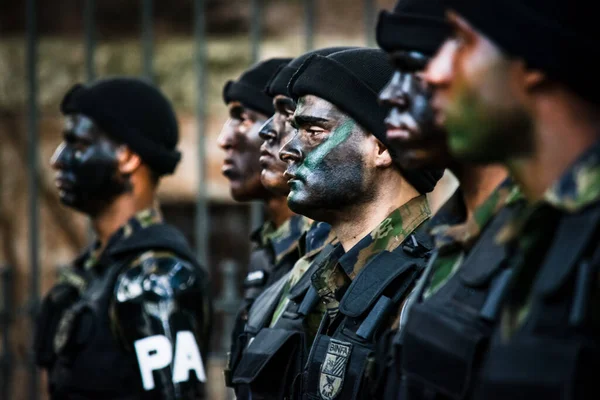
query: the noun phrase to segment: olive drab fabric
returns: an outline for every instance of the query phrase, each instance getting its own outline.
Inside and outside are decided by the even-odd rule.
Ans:
[[[521,194],[512,181],[507,179],[476,209],[472,217],[460,224],[434,227],[436,247],[422,294],[412,306],[407,323],[402,334],[401,361],[402,385],[399,389],[405,399],[426,399],[435,393],[436,398],[459,399],[469,398],[480,369],[480,361],[499,318],[499,312],[506,289],[510,283],[512,271],[508,263],[506,248],[495,243],[495,238],[506,223],[524,204]],[[429,354],[425,359],[422,354]]]
[[[302,375],[295,383],[294,398],[349,399],[370,398],[371,384],[368,372],[369,366],[373,361],[376,345],[383,332],[398,322],[398,315],[402,302],[412,289],[415,282],[423,269],[431,247],[427,234],[421,230],[431,213],[425,196],[418,196],[394,211],[368,235],[346,253],[340,244],[322,261],[312,277],[312,283],[327,310],[312,346],[310,354]]]
[[[598,243],[600,231],[600,142],[586,151],[546,192],[542,200],[527,207],[512,220],[498,236],[498,241],[508,246],[515,274],[513,284],[507,294],[507,300],[502,309],[501,324],[485,362],[480,385],[476,395],[476,399],[524,398],[569,399],[591,399],[599,396],[595,373],[599,367],[599,349],[598,290],[600,259]]]
[[[237,353],[231,357],[231,383],[235,388],[239,398],[264,399],[289,397],[293,381],[302,368],[308,354],[308,350],[316,333],[324,308],[319,306],[317,293],[310,289],[310,278],[320,257],[328,253],[328,248],[336,241],[329,225],[322,222],[314,222],[309,230],[300,239],[300,251],[304,254],[296,263],[291,271],[279,281],[264,291],[251,308],[243,333],[238,336]]]

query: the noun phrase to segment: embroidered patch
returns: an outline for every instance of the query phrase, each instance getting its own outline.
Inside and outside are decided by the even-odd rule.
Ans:
[[[343,386],[346,368],[352,349],[352,343],[339,341],[334,339],[330,339],[326,356],[321,368],[319,383],[319,391],[321,399],[326,400],[334,400],[339,394]]]

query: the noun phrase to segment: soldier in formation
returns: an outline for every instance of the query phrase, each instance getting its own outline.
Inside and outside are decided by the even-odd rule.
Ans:
[[[583,400],[600,398],[594,378],[600,368],[598,287],[600,263],[600,85],[592,62],[599,25],[590,4],[552,0],[399,0],[393,10],[380,12],[376,35],[380,49],[336,47],[316,50],[292,59],[272,59],[256,64],[223,88],[230,116],[218,140],[226,155],[223,171],[236,201],[263,201],[268,220],[257,233],[246,280],[246,294],[236,321],[225,378],[240,399],[398,399],[405,400],[520,399]],[[62,104],[66,116],[65,141],[54,156],[62,202],[92,216],[99,242],[72,266],[45,300],[37,337],[37,362],[50,371],[50,392],[57,398],[190,398],[200,395],[210,306],[206,275],[177,233],[165,240],[150,233],[168,229],[152,206],[159,176],[173,171],[178,161],[176,123],[166,100],[146,85],[126,80],[133,94],[112,101],[109,81],[72,89]],[[445,169],[457,176],[459,187],[433,216],[427,198]],[[109,372],[90,361],[99,355],[114,366]],[[168,316],[178,324],[156,324]],[[138,115],[139,109],[158,111]]]
[[[63,204],[89,216],[97,240],[62,272],[58,282],[45,297],[39,317],[35,338],[36,363],[48,371],[48,386],[51,399],[193,399],[203,398],[212,309],[208,273],[198,262],[182,234],[174,227],[164,223],[157,207],[156,193],[161,177],[173,173],[180,159],[177,149],[178,125],[170,102],[154,87],[140,80],[131,78],[111,78],[84,85],[75,85],[64,97],[60,108],[65,118],[63,140],[50,161],[56,172],[56,185]]]

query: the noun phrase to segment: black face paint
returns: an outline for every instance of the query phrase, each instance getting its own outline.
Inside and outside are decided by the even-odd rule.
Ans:
[[[435,123],[435,113],[431,105],[432,91],[418,75],[426,63],[424,56],[412,53],[400,52],[392,55],[391,59],[396,68],[395,72],[387,86],[381,92],[379,98],[381,103],[389,107],[389,113],[385,121],[387,128],[387,137],[391,152],[395,159],[405,168],[417,168],[443,165],[448,162],[449,156],[446,141],[446,131]]]
[[[293,211],[314,219],[328,222],[332,211],[341,211],[350,206],[355,206],[369,201],[373,196],[368,175],[365,170],[361,146],[367,134],[353,120],[336,109],[331,103],[315,98],[314,104],[300,103],[295,117],[296,121],[313,118],[322,119],[322,131],[315,131],[318,123],[302,123],[297,133],[283,148],[280,154],[288,163],[286,174],[290,188],[288,204]]]
[[[51,161],[53,168],[57,170],[56,182],[61,202],[66,205],[93,216],[107,206],[117,196],[131,189],[129,181],[127,176],[120,176],[118,172],[118,156],[119,146],[111,140],[89,119],[82,115],[66,116],[64,139],[55,152]]]

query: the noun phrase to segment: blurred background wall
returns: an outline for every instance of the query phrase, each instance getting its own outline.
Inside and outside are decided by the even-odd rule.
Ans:
[[[220,97],[225,80],[235,78],[254,61],[277,56],[296,56],[311,48],[345,45],[374,45],[374,26],[379,8],[392,9],[394,0],[178,0],[162,1],[140,0],[2,0],[0,7],[0,400],[46,399],[44,378],[31,364],[31,321],[41,297],[53,285],[58,267],[68,263],[90,242],[89,228],[85,217],[60,206],[48,160],[61,139],[62,121],[58,106],[63,95],[74,83],[112,75],[141,75],[154,81],[174,103],[179,118],[183,159],[175,175],[163,180],[160,189],[161,208],[167,221],[179,227],[184,232],[212,273],[217,304],[217,315],[209,360],[209,387],[211,399],[224,399],[232,395],[225,391],[221,373],[230,325],[249,253],[248,235],[260,214],[259,207],[234,203],[229,195],[227,181],[219,174],[223,155],[216,145],[216,139],[228,115]],[[431,198],[435,209],[447,196],[455,182],[449,176]]]

